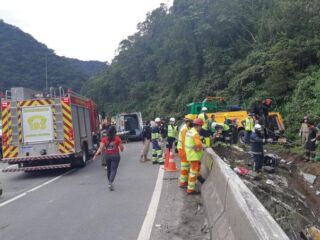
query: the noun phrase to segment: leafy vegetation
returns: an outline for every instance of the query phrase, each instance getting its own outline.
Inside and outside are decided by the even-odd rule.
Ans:
[[[98,61],[82,61],[75,59],[71,59],[55,55],[53,51],[47,48],[45,45],[38,42],[30,35],[23,32],[18,28],[8,24],[1,20],[0,21],[0,92],[15,86],[22,86],[37,89],[44,89],[46,85],[46,62],[47,66],[48,82],[49,86],[61,86],[70,87],[76,90],[80,90],[80,86],[93,75],[106,68],[106,64]]]
[[[320,29],[320,2],[316,0],[198,0],[175,0],[173,6],[168,9],[165,4],[148,14],[145,21],[139,24],[137,32],[120,43],[117,55],[108,69],[94,77],[86,83],[82,90],[97,101],[110,114],[121,111],[142,110],[146,117],[177,115],[185,114],[186,104],[196,99],[200,100],[208,95],[218,95],[226,97],[230,102],[250,105],[253,100],[272,96],[276,103],[276,110],[280,110],[286,120],[289,136],[296,135],[300,120],[305,114],[319,116],[319,109],[317,105],[320,101],[319,91]]]

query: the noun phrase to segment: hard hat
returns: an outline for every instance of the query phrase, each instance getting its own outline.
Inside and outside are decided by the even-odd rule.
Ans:
[[[175,118],[171,117],[173,118],[170,118],[170,122],[175,122]]]
[[[208,111],[207,107],[202,107],[202,111]]]
[[[187,120],[193,120],[193,115],[192,114],[188,114],[186,115],[185,115],[184,119]]]
[[[157,123],[161,121],[162,120],[158,117],[156,118],[155,119],[156,124]]]
[[[308,120],[308,116],[304,116],[304,119],[307,120]]]
[[[155,127],[156,126],[156,122],[155,121],[151,121],[150,123],[151,127]]]
[[[201,119],[197,118],[193,121],[194,126],[195,125],[197,125],[202,126],[203,125],[203,121]]]
[[[258,131],[262,131],[262,126],[260,124],[255,124],[254,129],[254,130]]]
[[[230,118],[230,117],[228,114],[224,114],[225,119],[226,118]]]

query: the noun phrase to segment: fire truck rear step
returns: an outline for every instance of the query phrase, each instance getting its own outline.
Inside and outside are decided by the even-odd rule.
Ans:
[[[28,172],[34,171],[47,170],[57,169],[70,168],[71,166],[71,164],[57,164],[59,165],[54,165],[38,166],[30,167],[12,168],[7,168],[2,170],[2,172],[17,172],[21,171]]]

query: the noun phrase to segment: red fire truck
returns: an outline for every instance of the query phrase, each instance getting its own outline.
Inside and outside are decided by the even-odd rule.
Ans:
[[[76,167],[84,167],[89,157],[95,150],[99,134],[99,120],[97,108],[93,101],[77,94],[69,90],[65,92],[63,88],[59,88],[58,94],[54,88],[50,88],[50,91],[43,93],[26,88],[18,87],[7,91],[1,102],[3,133],[2,141],[3,145],[3,157],[2,161],[11,164],[17,164],[16,168],[6,168],[2,172],[31,171]]]

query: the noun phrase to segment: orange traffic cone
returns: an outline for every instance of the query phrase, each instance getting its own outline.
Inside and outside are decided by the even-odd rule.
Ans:
[[[169,159],[170,151],[169,149],[166,149],[165,156],[165,161],[164,168],[167,169],[169,163]]]
[[[167,168],[165,168],[165,171],[169,172],[173,172],[178,171],[178,170],[175,163],[173,153],[171,150],[169,153],[169,159]]]

